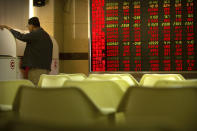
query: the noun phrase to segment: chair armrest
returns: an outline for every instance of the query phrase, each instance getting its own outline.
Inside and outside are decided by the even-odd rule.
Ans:
[[[0,104],[0,111],[12,111],[12,105],[6,105]]]
[[[115,119],[115,124],[118,125],[124,125],[126,121],[124,112],[119,112],[115,113],[115,117],[114,115]]]
[[[106,115],[112,114],[116,112],[116,109],[112,108],[101,108],[99,109],[101,113],[101,114]]]

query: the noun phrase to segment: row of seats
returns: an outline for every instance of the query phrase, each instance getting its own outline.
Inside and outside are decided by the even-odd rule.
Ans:
[[[94,74],[89,75],[89,77],[84,76],[86,75],[80,74],[61,74],[57,75],[41,75],[40,80],[38,84],[39,87],[46,87],[63,86],[64,82],[68,80],[74,80],[78,81],[89,80],[111,80],[118,84],[121,88],[122,86],[124,91],[125,90],[124,87],[134,86],[138,85],[138,82],[129,74],[124,74],[120,75],[116,74],[106,74],[102,75]]]
[[[56,76],[50,75],[42,75],[40,78],[40,80],[38,86],[41,87],[47,88],[52,87],[62,87],[66,81],[99,81],[103,80],[112,81],[116,83],[124,92],[129,88],[127,87],[137,86],[157,88],[160,87],[167,87],[169,86],[174,87],[182,85],[181,86],[181,87],[194,86],[196,85],[196,80],[185,80],[185,79],[182,75],[178,74],[147,74],[143,75],[139,83],[137,81],[132,75],[128,74],[91,74],[87,77],[83,74],[73,74],[70,76],[71,74],[62,74],[58,75],[54,75]]]
[[[116,111],[119,103],[125,93],[129,87],[139,86],[141,84],[138,84],[136,80],[129,74],[91,74],[88,78],[83,74],[62,74],[58,75],[42,75],[39,82],[38,86],[44,88],[55,88],[53,87],[60,88],[77,87],[84,91],[88,96],[100,110],[106,113],[111,113]],[[185,80],[181,75],[177,74],[161,75],[157,74],[149,75],[151,74],[147,74],[142,77],[141,83],[145,83],[149,87],[154,87],[150,84],[154,83],[155,87],[186,87],[190,86],[194,87],[197,86],[197,80]],[[6,109],[10,109],[14,99],[16,93],[18,88],[22,85],[31,86],[35,86],[29,81],[25,80],[21,80],[19,81],[5,82],[0,82],[0,95],[2,96],[0,100],[0,104],[1,104],[0,108]],[[143,84],[140,86],[144,87]]]
[[[166,127],[178,129],[191,128],[197,128],[196,122],[197,120],[197,88],[146,88],[132,87],[127,90],[120,102],[116,111],[109,114],[104,112],[99,109],[84,91],[79,88],[41,88],[21,87],[18,92],[15,98],[13,105],[13,112],[16,116],[15,117],[23,121],[27,121],[35,123],[39,123],[62,126],[80,126],[103,125],[110,125],[138,127],[160,127],[166,130]]]
[[[119,86],[124,87],[138,86],[154,87],[157,81],[158,82],[160,80],[165,80],[178,81],[182,81],[186,79],[181,75],[179,74],[147,74],[143,75],[139,83],[138,82],[132,75],[128,74],[90,74],[88,77],[81,73],[77,74],[64,74],[62,73],[58,75],[41,75],[40,80],[38,84],[39,87],[46,87],[63,86],[64,82],[68,80],[75,80],[79,81],[88,80],[110,80],[116,82]]]

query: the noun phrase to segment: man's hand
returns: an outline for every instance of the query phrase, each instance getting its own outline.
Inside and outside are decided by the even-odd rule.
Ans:
[[[0,25],[0,29],[3,30],[5,28],[9,30],[11,29],[11,28],[5,25]]]

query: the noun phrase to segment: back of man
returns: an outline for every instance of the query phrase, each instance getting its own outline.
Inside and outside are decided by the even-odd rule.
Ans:
[[[27,71],[28,69],[28,79],[32,81],[36,86],[38,82],[41,74],[47,74],[49,73],[51,69],[52,57],[53,46],[52,41],[50,37],[47,32],[46,32],[40,27],[40,23],[38,18],[37,17],[33,17],[29,19],[28,24],[28,28],[30,32],[30,33],[25,34],[21,34],[20,32],[14,30],[7,26],[0,26],[1,28],[5,28],[9,29],[16,38],[27,43],[26,46],[23,59],[22,62],[22,68],[26,70]]]
[[[27,42],[24,54],[22,65],[23,68],[27,67],[32,68],[46,69],[49,70],[51,69],[52,53],[52,51],[53,47],[52,42],[49,35],[41,28],[39,28],[39,29],[30,33],[31,34],[31,38],[29,41],[25,41]],[[13,30],[11,30],[11,31],[16,38],[19,38],[18,33],[17,31]]]
[[[32,32],[32,37],[31,41],[28,41],[26,47],[22,63],[22,68],[29,68],[28,75],[28,79],[32,81],[33,83],[37,85],[38,82],[41,74],[48,74],[51,69],[52,55],[53,45],[49,35],[41,28],[37,30]],[[16,32],[12,31],[10,31],[14,34]]]

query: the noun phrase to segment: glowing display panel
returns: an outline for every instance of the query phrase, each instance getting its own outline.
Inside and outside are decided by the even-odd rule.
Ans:
[[[197,34],[196,30],[197,18],[197,1],[195,0],[91,0],[90,6],[91,14],[90,18],[91,22],[91,71],[197,71],[197,40],[195,36]]]

